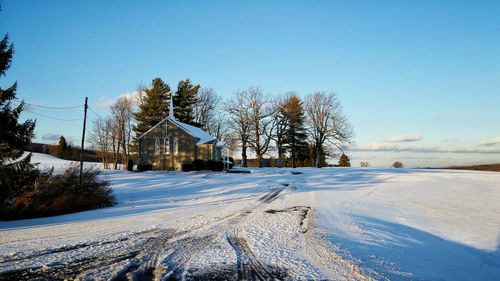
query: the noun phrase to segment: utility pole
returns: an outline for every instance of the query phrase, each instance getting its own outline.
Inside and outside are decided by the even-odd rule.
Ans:
[[[80,176],[79,183],[80,187],[82,187],[83,181],[83,163],[84,143],[86,126],[87,111],[88,105],[88,97],[86,97],[85,100],[84,111],[84,115],[83,128],[81,145],[80,160]]]

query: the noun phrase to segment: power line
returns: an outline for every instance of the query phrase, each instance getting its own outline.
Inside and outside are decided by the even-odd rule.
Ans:
[[[44,108],[51,109],[57,109],[59,110],[64,109],[71,109],[83,107],[84,105],[71,106],[67,107],[55,107],[42,105],[32,104],[34,103],[25,102],[17,98],[14,99],[19,103],[24,102],[24,104],[34,107]]]
[[[89,108],[91,112],[96,115],[99,119],[104,120],[91,106],[88,106],[88,110]]]
[[[78,121],[82,120],[82,118],[74,119],[63,119],[50,116],[37,112],[31,110],[27,108],[24,109],[24,110],[37,115],[42,116],[42,117],[51,119],[61,121],[65,121],[69,122]]]

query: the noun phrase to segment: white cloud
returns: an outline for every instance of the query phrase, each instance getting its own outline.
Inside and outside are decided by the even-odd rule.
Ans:
[[[486,141],[481,142],[480,146],[489,147],[491,147],[495,146],[500,145],[500,136],[498,136],[494,138],[489,140],[484,140]]]
[[[95,107],[98,109],[108,109],[113,105],[115,101],[107,98],[108,97],[100,97],[98,101],[95,103]]]
[[[42,140],[51,141],[58,141],[61,135],[59,134],[51,133],[47,133],[42,136]]]
[[[131,99],[132,99],[134,107],[137,107],[139,103],[139,93],[138,91],[134,91],[129,93],[130,92],[120,94],[117,99],[110,99],[104,96],[99,98],[99,100],[95,103],[95,107],[98,109],[108,109],[120,98],[125,97]]]
[[[422,138],[423,137],[419,134],[415,134],[417,135],[404,135],[394,136],[388,139],[387,142],[413,142],[420,141]]]

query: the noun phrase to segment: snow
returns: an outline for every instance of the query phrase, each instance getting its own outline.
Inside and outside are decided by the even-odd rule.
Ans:
[[[181,128],[194,137],[198,138],[197,144],[204,144],[212,142],[216,140],[216,138],[212,136],[207,132],[197,127],[178,121],[179,120],[169,118],[169,119],[172,123],[176,124]]]
[[[40,169],[44,170],[54,168],[55,173],[63,171],[71,166],[77,165],[79,166],[81,162],[75,161],[66,161],[54,156],[48,154],[36,153],[32,153],[31,162],[37,164]],[[84,168],[94,167],[99,169],[103,167],[102,163],[88,162],[84,162]],[[28,154],[26,151],[23,156]]]
[[[212,136],[207,132],[199,128],[179,121],[174,118],[170,117],[166,117],[161,121],[144,133],[140,136],[138,137],[141,138],[148,133],[158,126],[162,124],[165,121],[167,121],[175,124],[180,128],[192,136],[199,139],[196,144],[199,145],[199,144],[203,144],[210,143],[216,141],[216,138]]]
[[[109,180],[119,203],[113,207],[53,217],[8,222],[0,221],[0,275],[29,268],[41,273],[56,269],[65,274],[74,273],[68,269],[82,261],[90,261],[91,268],[79,268],[79,279],[107,279],[131,272],[144,272],[144,264],[155,264],[154,274],[165,276],[175,275],[188,279],[216,273],[229,279],[239,278],[247,271],[262,274],[283,274],[293,280],[327,279],[342,280],[388,279],[393,280],[499,280],[500,267],[500,173],[444,170],[350,168],[296,169],[249,169],[249,174],[198,172],[154,172],[132,173],[124,171],[103,171],[103,177]],[[60,170],[70,163],[54,157],[34,153],[32,160]]]

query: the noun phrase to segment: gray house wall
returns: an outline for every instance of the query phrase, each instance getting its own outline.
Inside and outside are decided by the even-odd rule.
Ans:
[[[139,151],[140,163],[148,163],[152,164],[155,170],[180,170],[185,163],[192,163],[195,159],[212,160],[219,160],[221,153],[220,148],[216,148],[214,143],[195,145],[199,139],[194,137],[173,123],[166,119],[141,137],[139,143]],[[155,141],[159,139],[159,153],[155,153]],[[178,143],[178,152],[175,153],[174,141],[177,137]],[[164,139],[169,139],[169,145],[165,145]],[[168,124],[168,129],[165,128],[165,124]]]

